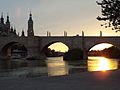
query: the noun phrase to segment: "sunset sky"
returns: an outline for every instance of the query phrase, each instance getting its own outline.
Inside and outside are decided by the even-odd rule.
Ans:
[[[114,35],[118,36],[120,33],[116,33],[109,28],[110,29],[105,29],[105,28],[100,26],[100,24],[105,23],[96,20],[96,17],[101,15],[101,7],[96,4],[96,0],[0,0],[0,10],[1,14],[3,11],[5,19],[6,22],[6,18],[7,12],[8,12],[10,16],[11,25],[15,27],[19,33],[20,32],[24,29],[26,34],[27,30],[27,23],[29,12],[31,11],[33,15],[35,36],[36,35],[38,36],[42,35],[46,36],[46,31],[50,31],[52,35],[63,35],[63,32],[66,31],[68,32],[68,35],[73,36],[77,34],[81,35],[82,30],[86,33],[84,34],[89,36],[93,35],[97,35],[98,36],[100,31],[102,31],[104,36],[107,35]]]

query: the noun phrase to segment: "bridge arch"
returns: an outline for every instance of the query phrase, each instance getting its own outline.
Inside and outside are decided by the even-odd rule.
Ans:
[[[19,53],[21,55],[25,57],[27,56],[27,49],[26,45],[25,45],[21,43],[16,41],[11,41],[13,42],[4,43],[3,47],[1,47],[0,54],[3,56],[7,57],[11,57],[13,52],[14,54],[15,56],[15,53]],[[15,49],[16,49],[16,50],[15,51]],[[26,55],[23,55],[24,54]]]
[[[62,44],[65,45],[68,49],[69,51],[69,46],[64,43],[60,41],[54,41],[52,42],[51,42],[44,46],[41,51],[44,53],[47,48],[48,50],[48,47],[52,45],[58,43],[56,44],[61,43],[62,46]]]
[[[106,42],[97,42],[93,44],[91,44],[87,47],[87,51],[88,53],[90,49],[95,46],[99,44],[106,43],[106,44],[110,44],[120,49],[120,45],[119,47],[118,43],[114,42],[104,41]]]
[[[68,47],[69,50],[69,46],[63,42],[59,41],[54,41],[52,42],[51,42],[46,45],[42,48],[42,51],[47,48],[51,45],[57,43],[62,43]]]
[[[109,39],[111,40],[109,40],[108,38],[107,40],[103,40],[103,41],[98,40],[92,41],[88,43],[86,43],[86,47],[84,51],[84,57],[88,59],[88,54],[91,48],[95,46],[96,45],[104,43],[107,43],[112,45],[118,48],[119,49],[120,49],[120,45],[118,41],[114,40]]]

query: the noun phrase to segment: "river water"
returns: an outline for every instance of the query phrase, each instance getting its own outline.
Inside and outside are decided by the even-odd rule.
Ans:
[[[63,57],[54,57],[50,58],[46,58],[48,59],[43,61],[37,60],[30,60],[30,61],[23,59],[25,60],[16,59],[16,60],[1,61],[0,62],[0,76],[2,77],[6,76],[15,77],[28,76],[32,77],[41,76],[55,76],[68,75],[78,73],[89,71],[89,72],[98,71],[100,71],[115,70],[119,69],[119,60],[117,59],[112,59],[101,57],[89,57],[88,60],[69,61],[68,62],[63,60]]]

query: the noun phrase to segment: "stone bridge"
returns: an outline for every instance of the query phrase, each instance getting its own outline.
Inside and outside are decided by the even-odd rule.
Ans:
[[[21,45],[24,45],[27,50],[27,57],[43,58],[45,56],[43,51],[43,49],[48,48],[48,46],[57,42],[61,42],[65,44],[70,49],[77,48],[81,48],[84,52],[84,58],[87,58],[87,52],[94,46],[101,43],[108,43],[113,45],[119,48],[120,48],[120,37],[118,36],[26,36],[28,37],[23,36],[19,37],[20,36],[8,37],[1,36],[0,39],[0,54],[5,56],[9,55],[8,54],[9,49],[17,43]]]
[[[52,44],[57,42],[61,42],[68,46],[69,49],[77,48],[81,48],[84,52],[84,58],[88,58],[87,53],[90,49],[92,47],[97,44],[104,43],[109,43],[114,45],[120,48],[120,37],[118,36],[102,36],[102,32],[100,32],[100,36],[84,36],[84,32],[82,32],[82,36],[76,35],[78,36],[67,36],[67,32],[64,32],[64,36],[51,36],[49,31],[48,33],[47,31],[47,36],[34,36],[33,22],[32,18],[32,14],[30,12],[29,16],[28,25],[27,36],[24,35],[24,31],[22,31],[22,35],[20,36],[16,34],[16,30],[12,30],[14,29],[10,26],[9,16],[7,16],[7,20],[5,24],[4,20],[3,15],[1,16],[0,21],[0,56],[3,57],[1,56],[7,57],[11,56],[11,53],[14,46],[15,49],[15,45],[22,46],[24,46],[24,48],[27,54],[26,53],[26,57],[33,57],[39,59],[41,59],[45,57],[43,50]],[[18,50],[17,52],[19,53]]]

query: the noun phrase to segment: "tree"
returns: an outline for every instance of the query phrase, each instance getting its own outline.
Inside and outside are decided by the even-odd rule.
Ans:
[[[112,27],[112,30],[115,30],[116,32],[120,31],[120,0],[103,0],[100,2],[97,1],[97,4],[101,6],[102,10],[101,8],[102,16],[103,17],[98,16],[97,19],[101,21],[101,20],[104,21],[109,21],[103,25],[105,25],[105,28],[110,27]],[[103,26],[102,24],[101,26]]]
[[[62,59],[69,61],[70,61],[74,60],[72,61],[77,60],[83,60],[83,51],[79,48],[75,48],[70,50],[64,54],[64,58]]]
[[[107,48],[103,50],[102,51],[103,54],[102,54],[104,57],[113,58],[119,59],[120,57],[120,52],[119,54],[120,50],[120,49],[116,48],[118,47],[113,46],[109,48]]]

